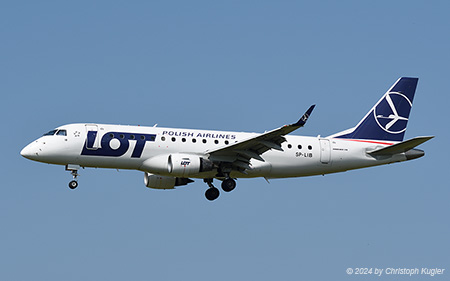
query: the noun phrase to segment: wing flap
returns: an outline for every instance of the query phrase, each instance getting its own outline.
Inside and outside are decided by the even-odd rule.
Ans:
[[[256,159],[260,161],[265,162],[265,161],[259,154],[254,151],[250,149],[246,150],[236,150],[234,151],[241,155],[246,156],[251,159],[252,158]]]
[[[274,149],[280,151],[284,151],[280,145],[274,142],[270,141],[260,140],[259,143],[260,143],[266,147],[270,149]]]

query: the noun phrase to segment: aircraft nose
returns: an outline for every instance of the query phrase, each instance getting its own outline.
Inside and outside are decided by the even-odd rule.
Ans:
[[[21,155],[22,156],[28,159],[32,159],[39,155],[38,154],[35,148],[35,147],[34,143],[30,143],[30,144],[23,148],[20,153]]]

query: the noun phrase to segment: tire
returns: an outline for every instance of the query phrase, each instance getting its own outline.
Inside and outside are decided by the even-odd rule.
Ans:
[[[206,190],[205,194],[206,198],[210,201],[214,201],[215,200],[219,197],[220,193],[218,189],[214,187],[212,188],[210,188]]]
[[[74,189],[77,188],[78,184],[78,182],[74,180],[73,180],[69,182],[69,187],[70,189]]]
[[[236,181],[234,179],[230,178],[227,179],[226,179],[222,182],[221,186],[223,190],[223,191],[227,192],[231,192],[236,186]]]

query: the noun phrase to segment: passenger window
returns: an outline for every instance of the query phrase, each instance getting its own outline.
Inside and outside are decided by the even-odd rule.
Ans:
[[[59,130],[56,135],[61,136],[67,136],[67,131],[65,130]]]

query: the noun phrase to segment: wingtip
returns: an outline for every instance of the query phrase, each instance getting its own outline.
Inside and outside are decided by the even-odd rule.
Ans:
[[[300,126],[304,126],[309,117],[314,109],[316,105],[314,104],[310,106],[310,107],[298,121],[293,125]]]

